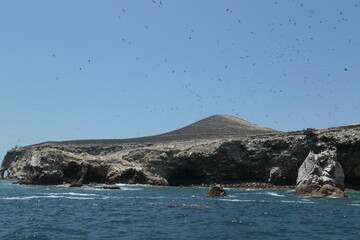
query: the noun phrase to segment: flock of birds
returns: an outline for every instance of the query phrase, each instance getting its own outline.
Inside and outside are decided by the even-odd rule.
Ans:
[[[258,94],[268,95],[272,94],[277,95],[283,95],[285,100],[287,96],[286,88],[281,85],[291,78],[290,74],[283,66],[287,63],[302,64],[301,68],[307,68],[316,64],[311,59],[310,42],[317,40],[316,31],[312,31],[313,26],[310,23],[307,27],[309,30],[309,35],[301,39],[297,37],[293,42],[277,42],[275,48],[269,42],[261,54],[253,50],[249,50],[239,53],[238,62],[220,63],[223,64],[221,71],[208,80],[215,86],[220,86],[225,84],[230,85],[236,81],[235,77],[230,77],[226,71],[235,71],[237,65],[241,65],[254,70],[253,75],[241,76],[241,80],[244,86],[247,99],[239,97],[237,100],[234,96],[228,97],[222,93],[209,96],[200,89],[191,80],[179,82],[179,87],[185,91],[188,97],[192,98],[199,103],[200,109],[206,109],[206,111],[211,111],[211,107],[217,106],[217,111],[221,111],[222,107],[225,102],[232,105],[233,115],[238,115],[240,109],[235,106],[245,106],[250,100],[252,102],[251,106],[255,106],[259,100],[257,98]],[[273,22],[267,23],[268,31],[266,34],[275,36],[281,36],[286,32],[289,27],[300,27],[304,28],[304,24],[294,19],[289,19],[284,22]],[[280,80],[280,84],[274,84],[270,83],[271,79],[265,79],[259,80],[259,75],[257,72],[258,63],[270,62],[275,66],[274,69],[283,73],[278,77]],[[192,79],[186,75],[193,73],[193,68],[186,69],[182,66],[174,66],[170,68],[166,57],[157,65],[163,67],[163,71],[167,71],[169,75],[178,75],[178,78]],[[310,10],[307,17],[314,19],[313,23],[325,25],[333,24],[346,23],[350,21],[342,10],[339,10],[336,21],[327,19],[317,19],[315,10]],[[315,87],[314,91],[305,93],[304,96],[318,99],[326,108],[326,96],[322,93],[320,88]],[[306,73],[303,79],[303,90],[306,91],[307,85],[312,84],[314,76],[307,76]],[[189,27],[189,33],[183,38],[189,41],[193,41],[197,33],[193,28]],[[229,45],[225,46],[222,51],[224,55],[231,52],[232,47],[238,44],[236,40]],[[263,36],[265,34],[259,30],[248,30],[249,37]],[[150,0],[157,8],[166,8],[165,2],[157,0]],[[236,15],[236,9],[224,8],[223,10],[224,14]],[[116,16],[119,20],[124,21],[124,16],[129,12],[123,7],[120,15]],[[246,25],[246,20],[235,16],[233,19],[237,24]],[[278,124],[278,120],[270,111],[263,114],[268,118],[272,117],[273,122]],[[121,41],[133,48],[132,41],[124,37]],[[351,70],[349,66],[340,66],[342,71],[347,72]],[[144,73],[144,78],[157,81],[151,77],[151,73]],[[178,111],[180,107],[176,106],[164,111]],[[316,86],[326,84],[325,78],[321,78],[317,81],[323,82]],[[148,111],[158,111],[157,107],[148,107]],[[348,38],[347,44],[355,44],[352,38]],[[340,27],[335,25],[330,27],[335,31]],[[78,71],[83,71],[85,66],[78,66]],[[205,106],[209,101],[213,103],[213,106]],[[140,61],[143,57],[135,56],[136,60]],[[144,28],[148,29],[152,27],[147,23]],[[335,47],[327,49],[329,51],[336,51]],[[216,40],[216,44],[220,45],[222,44],[220,40]],[[280,6],[280,2],[273,2],[276,6]],[[304,7],[304,3],[299,3],[298,7]],[[321,113],[314,113],[317,117],[321,117]],[[331,109],[328,109],[328,115],[331,116]],[[88,59],[86,63],[90,64],[92,60]],[[236,31],[233,29],[226,29],[229,31]],[[282,107],[287,103],[284,103],[278,107]],[[358,8],[358,3],[353,6]],[[55,59],[56,55],[51,55]],[[208,71],[204,68],[203,72]],[[58,75],[55,79],[59,80]],[[330,77],[329,73],[326,77]]]

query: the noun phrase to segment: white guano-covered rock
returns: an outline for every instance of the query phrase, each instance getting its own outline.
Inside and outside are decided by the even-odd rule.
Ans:
[[[305,160],[298,170],[297,185],[295,192],[298,195],[325,196],[340,197],[344,197],[347,195],[345,193],[341,194],[344,190],[344,173],[341,166],[337,161],[336,156],[336,150],[326,150],[317,154],[310,152]]]

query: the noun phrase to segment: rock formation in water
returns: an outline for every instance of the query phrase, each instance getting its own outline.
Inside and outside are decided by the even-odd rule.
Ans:
[[[336,157],[336,150],[326,150],[317,154],[310,152],[306,159],[300,167],[298,171],[297,186],[295,190],[295,195],[323,196],[338,197],[346,197],[346,194],[344,192],[344,174],[341,165],[337,162]]]
[[[207,194],[206,196],[209,197],[222,197],[227,196],[226,192],[225,191],[220,185],[218,185],[211,187],[211,188]]]
[[[183,185],[198,184],[258,182],[263,183],[271,182],[278,185],[295,185],[297,177],[297,171],[311,150],[315,153],[334,147],[337,149],[337,160],[342,165],[345,176],[345,185],[349,187],[360,188],[360,125],[356,125],[318,130],[314,129],[292,132],[280,132],[272,129],[264,128],[234,117],[223,115],[216,115],[195,123],[187,127],[168,133],[155,136],[133,139],[111,140],[88,140],[57,142],[49,142],[13,149],[8,152],[3,160],[0,175],[4,176],[6,170],[8,179],[14,179],[20,183],[29,184],[83,184],[98,183],[102,184],[125,183],[141,183],[159,185]]]

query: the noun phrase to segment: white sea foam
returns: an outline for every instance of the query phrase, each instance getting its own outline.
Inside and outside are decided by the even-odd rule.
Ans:
[[[264,195],[268,195],[278,197],[285,197],[285,195],[279,194],[275,192],[265,191],[267,192],[259,191],[261,192],[256,192],[251,194]]]
[[[121,190],[130,191],[136,191],[143,190],[143,188],[136,188],[126,187],[122,187]]]
[[[139,187],[137,186],[142,187],[152,187],[152,185],[146,184],[130,184],[118,183],[114,185],[117,185],[115,186],[124,187]]]
[[[45,193],[47,196],[47,194],[56,195],[61,195],[59,196],[63,195],[78,196],[99,196],[96,194],[91,194],[81,193],[69,192],[67,193]]]
[[[273,192],[265,192],[266,195],[274,196],[279,197],[285,197],[285,195],[283,195]]]
[[[66,187],[68,187],[66,188],[70,187],[70,184],[62,184],[60,185],[55,185],[55,187],[59,188]]]
[[[217,199],[221,201],[236,202],[253,202],[256,200],[242,199],[228,199],[224,198],[226,199]]]
[[[255,191],[257,189],[251,188],[246,188],[243,190],[248,191]]]
[[[360,204],[347,204],[350,206],[355,206],[360,207]]]
[[[28,197],[6,197],[0,198],[0,199],[7,200],[24,200],[29,199],[38,198],[38,196],[30,196]]]
[[[77,198],[85,198],[90,196],[94,197],[95,196],[99,196],[96,194],[89,194],[75,193],[71,192],[69,193],[45,193],[42,195],[27,196],[21,197],[6,197],[0,198],[0,199],[9,200],[24,200],[35,199],[54,198]],[[90,199],[95,199],[93,198],[87,198]]]
[[[310,203],[311,199],[309,198],[303,198],[300,200],[305,201],[309,201]]]
[[[0,198],[0,199],[9,200],[23,200],[34,199],[49,198],[60,198],[63,196],[50,195],[48,196],[34,196],[18,197],[6,197]]]

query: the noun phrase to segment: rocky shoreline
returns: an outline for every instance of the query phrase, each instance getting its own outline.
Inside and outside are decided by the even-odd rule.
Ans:
[[[223,187],[264,188],[293,188],[296,183],[298,169],[310,152],[318,153],[324,150],[332,148],[336,149],[337,160],[342,166],[345,177],[345,188],[360,189],[360,125],[351,125],[320,130],[313,129],[291,132],[283,132],[269,131],[262,134],[238,136],[220,136],[198,135],[185,139],[183,134],[180,140],[176,140],[176,135],[166,135],[170,138],[144,138],[130,141],[122,140],[51,142],[11,149],[6,155],[2,163],[0,174],[2,178],[15,180],[22,184],[89,184],[93,183],[104,184],[124,183],[181,186],[209,186],[216,183],[221,183]]]

